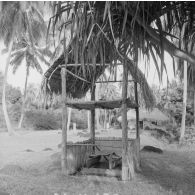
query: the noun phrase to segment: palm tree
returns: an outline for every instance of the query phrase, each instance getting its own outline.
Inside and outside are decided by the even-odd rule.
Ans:
[[[195,124],[195,68],[192,66],[188,66],[187,74],[188,76],[188,84],[190,93],[192,90],[193,94],[193,98],[194,112],[194,126]]]
[[[5,93],[7,77],[8,69],[10,63],[11,57],[11,53],[13,49],[13,46],[16,40],[20,40],[26,32],[28,32],[32,45],[37,42],[38,39],[43,36],[43,29],[46,27],[43,25],[43,21],[40,13],[37,9],[36,6],[34,6],[32,2],[1,2],[1,7],[0,5],[1,10],[0,15],[0,38],[5,41],[4,42],[8,49],[8,56],[6,61],[6,65],[4,74],[4,78],[3,91],[2,100],[3,110],[7,128],[10,135],[13,134],[13,130],[7,111]]]
[[[27,38],[23,37],[21,41],[15,43],[15,50],[12,54],[11,56],[12,58],[10,62],[10,63],[13,67],[13,72],[14,74],[17,70],[19,66],[21,66],[22,63],[25,59],[26,69],[26,75],[24,91],[23,96],[23,101],[22,105],[21,116],[19,121],[18,128],[21,128],[22,126],[22,122],[24,117],[25,109],[26,93],[28,80],[29,72],[30,68],[36,69],[41,75],[43,72],[41,65],[39,62],[39,61],[43,62],[49,66],[49,63],[45,57],[45,56],[50,57],[51,55],[51,53],[46,46],[46,48],[41,48],[35,45],[33,46]]]

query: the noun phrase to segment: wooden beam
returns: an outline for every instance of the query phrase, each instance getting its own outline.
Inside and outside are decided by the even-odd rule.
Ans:
[[[128,81],[128,73],[126,63],[125,63],[123,67],[123,75],[122,92],[122,180],[128,180],[128,164],[127,160],[128,144],[128,140],[127,123],[127,105],[126,101],[127,97],[127,90],[128,84],[127,79]]]
[[[64,66],[61,70],[61,74],[62,88],[62,145],[61,162],[62,174],[66,175],[68,174],[67,167],[67,108],[66,101],[67,103],[66,86],[66,70]]]
[[[136,111],[136,138],[139,139],[140,139],[139,124],[139,106],[135,109]],[[137,84],[135,81],[134,86],[135,97],[135,101],[136,105],[140,104],[138,102],[138,93],[137,88]]]
[[[118,80],[114,81],[116,80],[112,80],[108,81],[96,81],[96,83],[111,83],[124,82],[122,80],[116,81]],[[133,80],[128,80],[128,82],[136,82]]]
[[[67,64],[67,66],[65,64],[61,65],[58,66],[64,67],[73,67],[77,66],[75,67],[79,66],[83,66],[84,65],[77,63],[79,64]],[[96,66],[110,66],[110,63],[105,63],[107,64],[102,65],[104,64],[96,64]],[[117,65],[115,66],[120,66],[124,64],[118,63],[116,64],[112,64],[113,66]],[[92,63],[90,64],[85,64],[85,66],[94,66]]]
[[[136,151],[137,149],[136,154],[137,155],[139,170],[140,168],[140,135],[139,120],[139,106],[135,109],[136,111],[136,134],[137,144]],[[138,103],[139,105],[138,98],[137,83],[135,82],[134,81],[134,86],[135,98],[135,102],[138,106]]]
[[[132,154],[128,154],[128,137],[127,120],[127,101],[126,103],[127,96],[128,78],[128,71],[126,61],[124,62],[123,71],[123,75],[122,92],[122,113],[122,180],[125,181],[132,179],[134,174],[133,169],[134,168],[132,164],[133,163],[133,159]]]
[[[107,109],[121,108],[122,102],[122,100],[120,99],[118,100],[109,100],[89,101],[83,102],[85,101],[67,101],[67,106],[70,107],[77,109],[79,109],[92,110],[96,108]],[[137,108],[138,105],[131,101],[129,97],[127,100],[126,98],[126,103],[128,108],[133,108],[133,109]]]
[[[95,108],[91,110],[91,122],[90,129],[90,133],[92,144],[95,144]],[[91,88],[91,100],[94,101],[95,101],[95,85],[93,84]],[[95,147],[93,147],[93,154],[95,151]]]

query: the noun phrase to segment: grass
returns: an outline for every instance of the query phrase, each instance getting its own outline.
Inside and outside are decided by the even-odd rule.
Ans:
[[[62,176],[60,168],[60,156],[55,154],[60,151],[57,146],[61,140],[61,134],[58,134],[58,131],[43,131],[29,132],[23,131],[19,136],[13,137],[8,136],[6,133],[0,133],[0,150],[1,154],[0,169],[0,192],[3,191],[18,195],[52,195],[56,194],[77,195],[90,195],[97,194],[101,195],[105,194],[114,195],[112,194],[125,195],[158,195],[190,194],[194,194],[195,172],[195,149],[193,152],[191,148],[183,150],[166,151],[162,154],[143,152],[141,154],[142,168],[142,172],[136,175],[136,177],[133,181],[127,182],[118,181],[116,178],[80,175],[79,173],[74,176]]]

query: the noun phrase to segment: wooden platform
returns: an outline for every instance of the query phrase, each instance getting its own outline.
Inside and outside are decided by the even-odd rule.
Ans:
[[[108,160],[109,166],[109,168],[110,170],[116,167],[117,165],[121,163],[121,161],[122,157],[117,155],[115,152],[103,151],[97,151],[96,153],[89,156],[89,157],[93,159],[94,158],[99,158],[103,157],[107,162]]]
[[[120,100],[112,100],[108,101],[104,100],[94,101],[79,101],[75,102],[75,101],[70,102],[72,101],[67,102],[67,106],[70,107],[81,110],[82,109],[88,110],[92,110],[96,108],[107,109],[121,108],[122,103],[122,99],[118,99]],[[133,102],[128,98],[129,99],[126,99],[128,109],[129,108],[138,108],[138,105]]]

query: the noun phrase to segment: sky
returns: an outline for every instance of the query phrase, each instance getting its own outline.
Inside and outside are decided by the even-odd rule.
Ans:
[[[165,74],[163,74],[162,84],[160,84],[153,60],[152,59],[150,63],[150,67],[149,71],[145,70],[145,66],[143,62],[141,62],[140,61],[139,66],[143,73],[145,73],[147,80],[150,86],[152,86],[153,83],[161,88],[166,87],[167,83],[167,75]],[[10,65],[9,69],[7,81],[10,84],[15,87],[19,87],[22,92],[23,92],[24,88],[26,72],[25,66],[25,62],[23,62],[21,66],[20,66],[15,74],[12,73],[12,68]],[[28,81],[29,85],[31,83],[38,85],[40,85],[42,80],[42,75],[40,74],[35,70],[31,69]],[[174,78],[173,68],[172,63],[172,59],[169,55],[169,54],[165,52],[165,64],[167,65],[167,69],[169,81],[173,80]],[[1,62],[0,67],[0,71],[4,74],[5,67],[7,54],[3,54],[0,52],[0,60]],[[47,66],[43,64],[42,68],[44,73],[47,69]],[[0,43],[0,51],[3,49],[3,45],[4,44]]]

